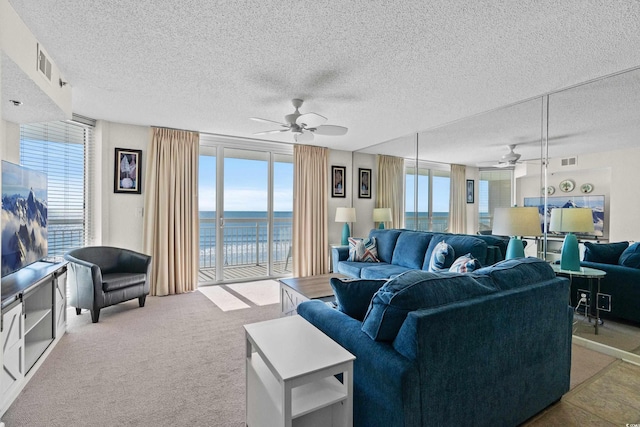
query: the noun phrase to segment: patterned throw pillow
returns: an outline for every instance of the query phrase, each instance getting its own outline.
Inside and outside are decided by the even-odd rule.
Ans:
[[[428,271],[434,272],[446,270],[450,267],[454,260],[455,256],[454,249],[448,244],[444,241],[437,243],[434,249],[430,261]]]
[[[363,262],[379,262],[377,255],[376,241],[374,237],[364,239],[358,238],[350,238],[348,239],[349,243],[349,256],[348,261]]]
[[[473,257],[470,253],[467,254],[456,259],[449,269],[450,272],[466,273],[471,272],[481,267],[479,261]]]

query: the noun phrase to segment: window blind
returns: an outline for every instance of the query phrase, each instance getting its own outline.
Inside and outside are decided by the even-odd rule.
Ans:
[[[89,234],[89,222],[87,205],[88,181],[89,149],[93,144],[93,127],[71,121],[20,125],[20,160],[22,165],[46,173],[48,180],[47,202],[48,208],[48,256],[55,259],[60,258],[67,251],[75,247],[86,246]]]

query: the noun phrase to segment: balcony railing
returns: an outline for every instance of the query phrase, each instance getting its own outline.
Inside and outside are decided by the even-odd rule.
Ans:
[[[268,236],[269,226],[268,221],[264,218],[226,218],[224,222],[222,248],[221,254],[223,258],[222,265],[226,267],[241,267],[265,266],[268,264],[269,248]],[[291,263],[292,218],[274,218],[273,231],[272,262],[277,273],[284,273],[285,269],[290,271]],[[217,233],[216,220],[211,218],[200,218],[200,256],[199,265],[201,270],[216,268],[216,237]],[[266,268],[263,270],[252,270],[256,271],[263,271],[266,276]]]
[[[405,218],[405,227],[406,229],[422,231],[446,232],[448,228],[448,217],[439,216],[435,216],[431,217],[421,216],[416,219],[414,215],[407,215]]]

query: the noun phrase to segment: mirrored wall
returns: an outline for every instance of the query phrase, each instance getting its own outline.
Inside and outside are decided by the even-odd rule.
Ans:
[[[640,68],[619,73],[525,101],[486,112],[433,129],[418,132],[361,150],[360,153],[391,155],[406,158],[406,228],[446,231],[439,217],[443,206],[437,204],[438,178],[445,178],[450,164],[466,164],[466,178],[474,181],[474,202],[467,205],[467,233],[472,234],[491,228],[492,212],[496,201],[483,193],[492,184],[480,179],[482,171],[511,171],[511,202],[519,206],[541,203],[545,214],[553,206],[569,203],[579,205],[585,201],[597,199],[598,209],[602,210],[595,234],[580,236],[582,251],[585,243],[640,242],[640,201],[635,184],[640,181]],[[595,337],[593,324],[586,320],[576,322],[575,335],[640,355],[640,324],[623,319],[616,322],[606,318]],[[546,232],[541,238],[528,240],[526,255],[542,257],[550,261],[558,259],[563,236]],[[611,306],[619,307],[634,299],[636,308],[640,303],[640,278],[628,295],[611,295]],[[520,155],[512,164],[504,164],[512,152]]]

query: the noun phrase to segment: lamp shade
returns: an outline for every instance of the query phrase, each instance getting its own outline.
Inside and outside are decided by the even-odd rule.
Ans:
[[[551,210],[551,214],[549,231],[565,232],[569,233],[565,237],[561,252],[560,266],[562,270],[580,271],[580,255],[577,237],[572,233],[576,232],[585,233],[594,231],[592,210],[588,208],[556,208]]]
[[[389,208],[375,208],[373,211],[373,221],[376,222],[383,222],[390,221],[392,220],[392,216],[391,209]]]
[[[492,233],[495,235],[508,236],[537,236],[541,235],[541,225],[537,207],[509,207],[507,208],[497,208],[494,210],[493,229]]]
[[[356,212],[355,208],[339,207],[336,210],[335,222],[356,222]]]
[[[593,220],[593,211],[589,208],[553,208],[551,212],[549,231],[561,232],[580,233],[588,233],[594,231]]]

